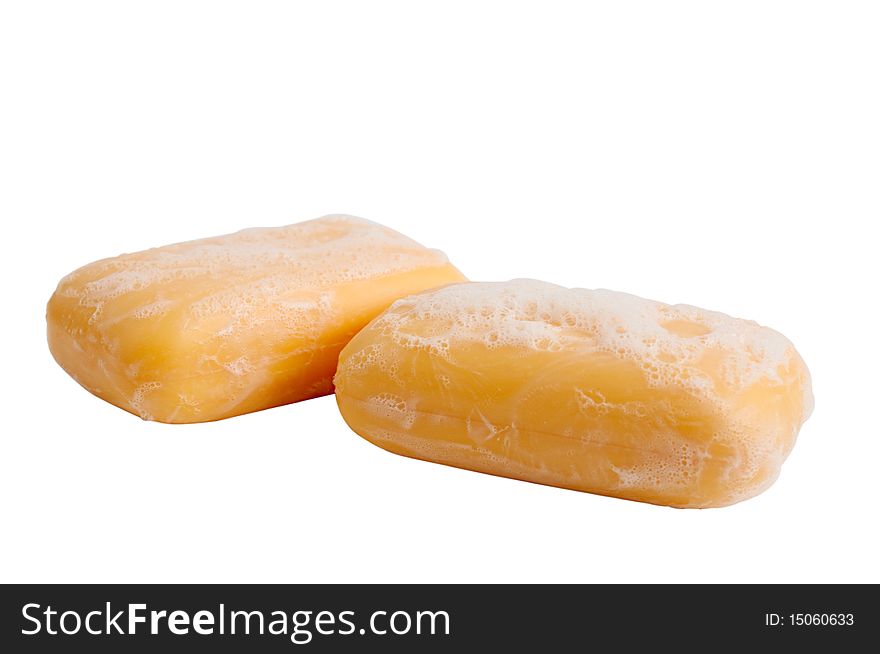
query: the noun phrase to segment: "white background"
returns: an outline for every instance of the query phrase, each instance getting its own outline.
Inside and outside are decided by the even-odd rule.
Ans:
[[[880,582],[878,560],[878,241],[875,226],[880,214],[880,14],[872,2],[183,2],[29,2],[4,2],[0,11],[0,201],[3,316],[0,580],[38,582],[398,582]],[[251,226],[287,224],[333,212],[351,213],[384,223],[444,252],[473,280],[535,277],[569,286],[603,287],[715,309],[770,325],[792,338],[812,371],[817,405],[776,485],[757,498],[724,510],[672,510],[471,473],[390,455],[348,431],[331,396],[212,424],[174,426],[146,423],[87,394],[55,365],[45,344],[44,305],[61,276],[93,259]]]

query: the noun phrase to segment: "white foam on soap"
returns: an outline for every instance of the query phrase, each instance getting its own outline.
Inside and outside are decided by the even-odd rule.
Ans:
[[[804,393],[802,423],[813,409],[809,377],[791,342],[778,332],[753,322],[687,305],[671,305],[609,290],[570,289],[537,280],[521,279],[504,282],[453,284],[400,299],[364,329],[345,353],[336,378],[338,392],[345,395],[352,380],[365,373],[376,387],[375,369],[405,371],[388,381],[409,413],[415,410],[419,421],[451,420],[463,423],[462,432],[501,474],[550,481],[559,473],[544,469],[541,458],[516,449],[519,437],[547,439],[542,447],[565,448],[567,438],[575,448],[616,447],[639,451],[638,462],[631,466],[612,466],[620,490],[661,491],[683,497],[699,482],[701,472],[711,459],[712,474],[728,474],[729,502],[751,496],[774,478],[801,424],[779,425],[779,433],[758,433],[738,399],[756,384],[784,389],[795,374]],[[609,401],[601,389],[589,386],[589,361],[621,361],[621,370],[639,369],[648,388],[662,391],[652,401]],[[597,425],[581,432],[570,426],[551,434],[540,420],[519,428],[518,402],[548,386],[557,394],[572,393],[569,399],[553,397],[554,406],[571,407],[582,415],[573,424]],[[698,416],[716,429],[695,440],[682,431],[670,399],[681,392],[691,397]],[[552,385],[552,367],[581,360],[585,362],[584,380],[568,389]],[[424,384],[431,410],[421,408],[419,392],[408,389],[407,375],[423,375],[432,369],[437,384]],[[599,426],[625,420],[636,430],[628,444],[617,442]],[[538,356],[548,370],[547,382],[536,375],[533,362],[526,369],[531,372],[516,383],[517,360]],[[426,454],[433,446],[420,438],[417,423],[412,432],[398,431],[397,441]],[[446,372],[458,368],[472,386],[444,407],[444,398],[457,384]],[[572,465],[569,484],[578,485],[582,469]],[[470,459],[448,458],[448,462],[470,468]],[[511,371],[498,369],[504,361]]]

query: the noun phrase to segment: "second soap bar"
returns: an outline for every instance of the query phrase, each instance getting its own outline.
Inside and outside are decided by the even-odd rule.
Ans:
[[[252,229],[229,235],[177,244],[98,261],[71,273],[61,281],[47,308],[49,346],[58,363],[85,388],[98,396],[145,419],[178,423],[210,421],[330,393],[339,351],[353,335],[394,300],[411,293],[464,279],[440,251],[428,249],[392,230],[366,220],[345,216],[329,216],[285,227]]]
[[[361,332],[342,350],[336,380],[336,398],[345,420],[359,435],[392,452],[473,470],[579,490],[680,507],[710,507],[730,504],[757,494],[773,482],[812,406],[809,374],[800,356],[785,336],[755,323],[684,305],[671,306],[622,293],[565,288],[529,279],[509,282],[457,284],[399,300]]]

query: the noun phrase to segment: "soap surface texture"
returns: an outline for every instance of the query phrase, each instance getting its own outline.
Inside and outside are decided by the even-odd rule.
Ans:
[[[57,362],[88,391],[145,419],[176,423],[211,421],[331,393],[338,354],[351,337],[394,300],[411,293],[465,279],[440,251],[429,249],[384,226],[349,216],[330,216],[284,227],[250,229],[228,235],[166,246],[98,261],[80,268],[63,279],[47,305],[48,343]]]
[[[335,381],[337,402],[347,423],[361,436],[391,452],[448,465],[555,486],[676,507],[712,507],[728,505],[756,495],[772,484],[812,408],[810,377],[804,362],[784,335],[756,323],[685,305],[669,305],[613,291],[564,288],[532,279],[506,282],[457,284],[400,299],[365,328],[342,351]]]

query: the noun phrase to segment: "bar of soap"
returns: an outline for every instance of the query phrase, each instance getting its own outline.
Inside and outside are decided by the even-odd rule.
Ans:
[[[350,428],[376,445],[399,454],[476,471],[582,491],[677,507],[714,507],[728,505],[758,494],[774,481],[812,407],[811,379],[803,361],[786,337],[756,323],[689,306],[665,304],[607,290],[568,289],[531,279],[498,283],[464,283],[427,291],[399,300],[362,330],[342,351],[335,380],[337,403]]]
[[[224,418],[331,393],[338,354],[351,337],[395,299],[424,289],[465,280],[441,252],[426,248],[387,227],[349,216],[330,216],[284,227],[250,229],[228,235],[167,246],[94,262],[63,278],[47,307],[48,344],[57,362],[88,391],[145,419],[174,423],[202,422]]]

